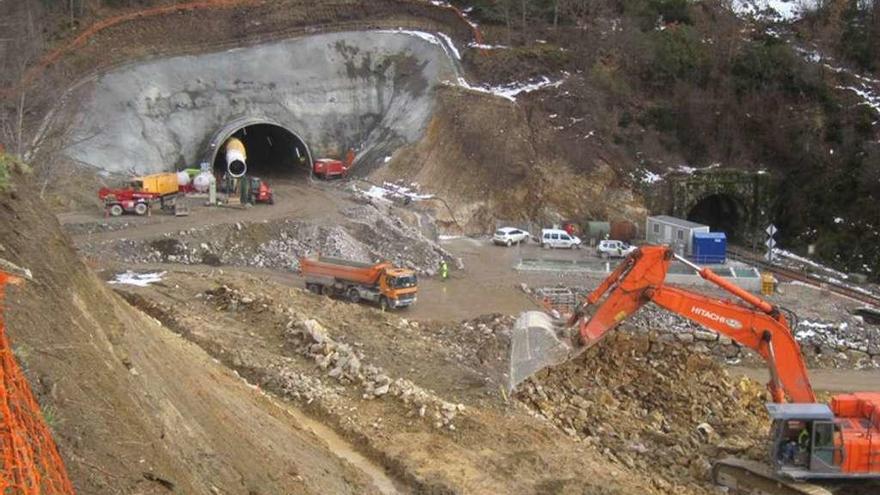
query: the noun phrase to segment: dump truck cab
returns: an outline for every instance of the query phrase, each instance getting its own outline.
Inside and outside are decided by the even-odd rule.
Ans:
[[[384,272],[380,280],[380,290],[385,297],[389,300],[390,306],[395,308],[408,306],[415,302],[417,291],[417,276],[412,270],[395,268],[388,268]]]

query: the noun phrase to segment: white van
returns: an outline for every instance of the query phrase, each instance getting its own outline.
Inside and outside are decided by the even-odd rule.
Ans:
[[[582,241],[577,236],[569,235],[566,231],[559,229],[542,229],[542,233],[540,241],[543,248],[567,248],[569,249],[580,248]]]

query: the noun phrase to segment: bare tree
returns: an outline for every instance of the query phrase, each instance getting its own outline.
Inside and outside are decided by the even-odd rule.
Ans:
[[[41,32],[36,22],[34,8],[31,1],[7,2],[1,5],[3,9],[2,17],[10,21],[3,26],[12,37],[4,40],[0,54],[0,72],[4,73],[1,80],[4,91],[0,109],[0,129],[4,141],[10,144],[9,150],[19,156],[23,155],[26,146],[25,119],[29,104],[29,86],[22,80],[30,65],[36,60],[43,46]]]

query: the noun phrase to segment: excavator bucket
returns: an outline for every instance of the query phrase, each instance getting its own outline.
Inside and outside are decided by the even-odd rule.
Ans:
[[[554,320],[547,314],[537,311],[530,311],[521,314],[513,327],[511,337],[509,378],[508,391],[512,391],[515,387],[542,369],[564,363],[580,353],[581,349],[577,346],[573,345],[569,330],[563,322]]]

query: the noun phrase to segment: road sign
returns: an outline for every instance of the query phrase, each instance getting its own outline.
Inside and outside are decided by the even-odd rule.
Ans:
[[[778,230],[774,224],[770,224],[765,230],[768,236],[772,237],[773,236],[778,232]]]
[[[771,251],[776,245],[776,241],[771,237],[772,238],[768,238],[765,242],[765,244]]]
[[[774,261],[773,251],[768,251],[764,256],[765,259],[770,262]]]

